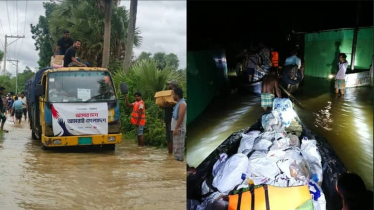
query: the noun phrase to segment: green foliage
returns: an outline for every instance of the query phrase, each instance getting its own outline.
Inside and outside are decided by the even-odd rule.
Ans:
[[[146,144],[156,146],[165,146],[167,143],[165,134],[164,113],[163,109],[155,104],[154,94],[158,91],[164,90],[166,87],[166,82],[173,79],[177,80],[181,84],[185,84],[183,73],[168,66],[161,70],[157,68],[157,62],[152,59],[148,60],[143,60],[134,64],[128,73],[125,73],[120,67],[113,75],[113,80],[117,90],[119,89],[119,85],[123,82],[127,83],[130,103],[135,101],[134,93],[141,90],[146,109],[146,124],[144,132]],[[132,109],[127,107],[126,106],[125,101],[121,101],[120,106],[122,123],[122,132],[129,137],[135,137],[135,127],[130,124],[130,120]],[[120,99],[126,97],[120,94],[119,94]]]
[[[46,12],[46,16],[39,16],[39,23],[35,26],[31,25],[31,31],[36,42],[36,50],[40,50],[39,55],[40,59],[38,63],[40,67],[44,67],[49,66],[50,60],[58,40],[63,36],[63,30],[69,30],[73,40],[78,39],[82,41],[82,48],[76,53],[84,62],[88,61],[94,66],[101,66],[101,63],[104,39],[104,11],[98,7],[95,1],[68,0],[59,4],[53,3],[43,3]],[[111,48],[110,46],[111,59],[115,60],[121,58],[127,35],[128,17],[129,13],[125,7],[118,7],[114,4],[112,13],[111,28]],[[142,38],[139,29],[136,28],[134,44],[137,47],[141,45]]]
[[[7,74],[8,75],[1,75],[0,78],[0,85],[6,88],[5,92],[7,93],[11,92],[15,93],[16,87],[16,79],[15,75],[13,78],[11,75]],[[33,76],[36,74],[28,67],[26,67],[26,68],[22,73],[18,73],[18,85],[17,92],[19,93],[25,90],[24,89],[25,82]]]
[[[153,57],[151,57],[152,55],[151,53],[143,52],[141,52],[141,53],[136,60],[136,62],[140,62],[140,61],[152,59],[156,61],[157,63],[157,68],[160,69],[165,69],[166,66],[175,70],[177,70],[179,66],[179,61],[178,57],[174,54],[173,53],[167,54],[163,52],[158,52],[153,55]]]
[[[142,53],[138,56],[137,61],[138,63],[140,61],[147,60],[151,59],[152,53],[148,53],[143,51],[144,52],[140,52]]]
[[[52,43],[52,39],[50,33],[49,34],[48,20],[52,11],[56,6],[56,4],[47,2],[46,4],[44,1],[43,6],[46,10],[45,12],[45,16],[39,16],[39,21],[37,25],[33,25],[33,24],[30,25],[31,29],[32,37],[35,41],[34,45],[36,50],[39,50],[39,59],[38,64],[40,67],[44,67],[49,66],[50,62],[50,59],[53,54]]]
[[[4,52],[2,51],[0,51],[0,63],[2,61],[4,56]]]

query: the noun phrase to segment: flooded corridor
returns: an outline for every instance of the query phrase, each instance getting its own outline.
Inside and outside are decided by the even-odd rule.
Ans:
[[[373,189],[373,98],[374,92],[372,87],[366,87],[348,88],[344,97],[338,97],[335,95],[331,81],[315,78],[310,78],[306,77],[300,88],[294,95],[301,103],[304,107],[304,110],[295,106],[296,112],[307,127],[317,134],[327,139],[337,154],[349,171],[355,172],[361,176],[369,189]],[[187,156],[187,163],[192,166],[197,166],[219,145],[231,134],[243,128],[251,126],[264,113],[260,105],[260,97],[248,94],[232,94],[214,99],[210,106],[192,123],[188,127]]]
[[[186,203],[186,169],[185,162],[175,161],[173,156],[168,156],[166,148],[160,149],[152,147],[139,148],[132,140],[125,140],[117,146],[115,152],[95,150],[55,150],[47,151],[41,150],[41,142],[31,140],[31,133],[28,122],[22,121],[21,125],[14,125],[9,116],[4,128],[9,130],[0,141],[0,203],[1,209],[13,210],[22,209],[48,210],[57,209],[185,209]]]

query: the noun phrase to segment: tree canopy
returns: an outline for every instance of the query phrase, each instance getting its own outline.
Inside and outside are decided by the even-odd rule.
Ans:
[[[97,6],[95,1],[68,0],[61,3],[48,2],[43,4],[45,11],[45,16],[40,16],[38,24],[34,26],[31,23],[31,31],[36,42],[35,43],[36,50],[40,50],[38,63],[40,67],[45,67],[49,65],[51,56],[53,55],[53,51],[56,46],[57,42],[63,35],[63,30],[69,30],[71,36],[73,40],[78,39],[82,41],[82,48],[77,52],[77,56],[85,61],[89,62],[94,66],[101,66],[104,37],[104,11]],[[110,52],[111,62],[119,59],[123,56],[123,52],[125,45],[128,22],[128,10],[124,7],[119,7],[115,5],[113,7],[111,23],[111,43]],[[134,44],[137,47],[141,45],[142,38],[139,29],[136,28]]]

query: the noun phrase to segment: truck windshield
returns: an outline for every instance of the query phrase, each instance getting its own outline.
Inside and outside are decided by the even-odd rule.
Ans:
[[[115,93],[111,78],[108,72],[96,71],[72,71],[68,72],[53,72],[48,75],[48,102],[81,102],[111,100],[117,99]]]

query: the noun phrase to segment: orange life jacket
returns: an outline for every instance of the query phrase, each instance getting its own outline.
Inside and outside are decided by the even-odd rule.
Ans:
[[[279,56],[278,52],[274,51],[270,52],[272,53],[272,60],[271,58],[272,62],[272,63],[274,67],[278,67],[279,63]]]
[[[137,125],[138,120],[139,116],[139,110],[140,112],[139,108],[142,103],[143,105],[143,107],[141,117],[139,124],[140,126],[144,126],[146,121],[145,118],[145,106],[143,101],[141,100],[138,102],[134,102],[133,110],[132,113],[131,118],[131,122],[132,124]]]
[[[282,210],[295,209],[300,206],[311,198],[309,190],[308,185],[303,186],[291,187],[276,187],[268,185],[263,186],[253,190],[244,192],[240,192],[234,195],[229,195],[229,206],[228,210],[238,210],[242,209],[251,210],[268,210],[266,209],[275,210]],[[254,202],[251,200],[254,199]]]

